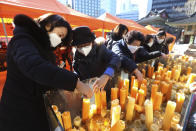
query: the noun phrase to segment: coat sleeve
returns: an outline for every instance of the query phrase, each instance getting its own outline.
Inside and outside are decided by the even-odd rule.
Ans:
[[[130,73],[132,73],[137,67],[136,63],[131,59],[124,55],[122,50],[120,48],[118,44],[115,44],[112,49],[113,52],[119,56],[121,61],[121,65],[122,69],[128,71]]]
[[[103,61],[109,62],[108,67],[110,67],[114,69],[116,71],[120,68],[121,64],[121,62],[119,56],[114,53],[111,51],[107,49],[105,45],[101,45],[100,47],[101,57],[105,60]]]
[[[35,47],[31,40],[30,40],[26,38],[22,38],[24,39],[19,39],[15,41],[14,46],[14,52],[13,59],[16,64],[21,72],[23,74],[30,79],[42,85],[52,87],[50,88],[55,88],[64,89],[69,91],[73,91],[76,87],[78,77],[73,73],[64,69],[62,69],[52,64],[41,57],[38,51]]]
[[[136,60],[135,58],[136,63],[140,63],[148,60],[153,59],[157,57],[160,57],[161,56],[161,52],[159,51],[150,52],[150,53],[145,50],[144,48],[140,48],[136,54]]]

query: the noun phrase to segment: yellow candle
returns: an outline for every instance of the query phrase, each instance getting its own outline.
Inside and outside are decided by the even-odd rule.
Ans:
[[[125,122],[121,120],[119,120],[111,129],[110,131],[123,131],[125,128]]]
[[[167,76],[170,80],[171,78],[171,71],[168,71],[167,74]]]
[[[142,69],[142,72],[144,79],[146,75],[146,73],[145,69]]]
[[[118,88],[121,89],[123,87],[124,81],[121,77],[120,77],[118,81]]]
[[[153,106],[155,101],[156,97],[155,99],[156,93],[158,90],[158,85],[156,84],[152,84],[151,93],[151,101],[153,102]]]
[[[112,108],[113,107],[119,105],[119,100],[117,99],[113,100],[111,102],[111,110]]]
[[[151,67],[151,72],[150,77],[151,79],[154,73],[154,67]]]
[[[135,98],[131,97],[128,97],[128,101],[126,109],[126,120],[128,121],[132,121],[133,117],[134,110],[135,102]]]
[[[58,107],[56,105],[52,105],[52,108],[55,113],[59,112],[58,111]]]
[[[153,103],[154,107],[153,105],[154,110],[160,110],[160,109],[162,102],[163,94],[160,92],[156,92],[155,96],[154,105]]]
[[[192,69],[193,68],[189,67],[187,69],[187,75],[190,75],[192,71]]]
[[[174,80],[177,81],[178,81],[178,80],[180,76],[180,72],[181,74],[180,70],[175,70],[175,76]]]
[[[156,75],[155,80],[161,80],[161,75]]]
[[[146,98],[147,94],[147,89],[146,85],[142,84],[140,88],[140,89],[144,90],[144,95]]]
[[[135,78],[135,76],[131,76],[131,81],[130,90],[130,92],[134,84]]]
[[[72,129],[72,125],[71,120],[70,112],[64,112],[62,115],[62,117],[64,125],[65,130],[67,130]],[[90,100],[89,99],[89,101],[90,101]]]
[[[135,97],[137,97],[138,89],[137,87],[133,87],[131,93],[131,97],[137,98]]]
[[[165,82],[161,82],[161,91],[164,95],[165,94],[168,92],[169,84],[168,84]]]
[[[173,83],[171,82],[170,81],[168,91],[166,95],[166,99],[167,101],[170,100],[172,91]]]
[[[102,102],[101,108],[106,109],[107,107],[106,93],[106,91],[101,91],[101,104]]]
[[[60,112],[57,112],[56,115],[62,127],[64,127],[62,119],[62,116]]]
[[[97,115],[97,108],[95,104],[91,104],[93,105],[90,105],[90,109],[89,116],[90,120],[96,113]]]
[[[82,112],[82,121],[84,122],[89,119],[90,105],[90,99],[83,99]]]
[[[142,84],[145,84],[143,85],[147,86],[147,80],[145,79],[143,79]]]
[[[151,67],[152,66],[148,65],[148,77],[151,78]]]
[[[124,82],[124,84],[127,90],[127,97],[129,94],[129,79],[125,79]]]
[[[196,74],[191,74],[188,79],[186,85],[186,87],[190,87],[188,86],[193,82],[194,82],[195,77],[196,79]]]
[[[175,111],[180,113],[185,99],[185,95],[180,93],[177,93],[176,96],[176,110]]]
[[[95,102],[97,109],[97,114],[101,114],[101,97],[100,92],[99,90],[96,94],[95,92]]]
[[[145,98],[144,90],[142,89],[139,90],[138,101],[139,99],[138,103],[141,107],[142,106],[144,102]]]
[[[144,107],[137,104],[135,104],[134,108],[137,112],[142,113],[144,112]]]
[[[112,113],[111,111],[112,116],[111,127],[113,127],[120,119],[121,110],[121,106],[120,105],[112,107]]]
[[[120,103],[122,111],[124,111],[125,108],[126,98],[127,97],[126,94],[127,91],[126,88],[121,88],[120,91]]]
[[[153,122],[153,105],[151,101],[147,100],[145,102],[145,117],[146,115],[145,119],[146,117],[145,122],[148,129],[149,131],[150,129],[150,127]]]
[[[160,85],[160,80],[157,80],[153,81],[153,85],[154,84]]]
[[[165,130],[169,130],[171,126],[171,121],[174,114],[175,109],[176,107],[176,103],[171,101],[168,101],[167,104],[166,109],[163,120],[163,129]]]
[[[175,68],[172,68],[171,77],[171,79],[174,79],[175,77]]]
[[[159,74],[162,74],[163,68],[163,66],[159,66],[158,69]]]
[[[111,88],[111,100],[119,99],[118,98],[118,88]]]

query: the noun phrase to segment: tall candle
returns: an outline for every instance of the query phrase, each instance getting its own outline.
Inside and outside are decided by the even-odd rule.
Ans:
[[[139,90],[138,101],[139,99],[138,103],[141,107],[142,106],[144,102],[145,98],[144,90],[142,89]]]
[[[113,127],[120,119],[121,110],[121,106],[120,105],[112,107],[112,110],[111,115],[112,113],[111,127]]]
[[[177,93],[176,96],[176,110],[175,111],[180,113],[185,99],[185,95],[181,93]]]
[[[177,81],[178,81],[178,80],[180,76],[180,72],[181,74],[180,70],[175,70],[175,76],[174,80]]]
[[[155,80],[161,80],[161,75],[156,75]]]
[[[144,111],[144,107],[137,104],[135,104],[134,109],[136,111],[139,113],[143,113]]]
[[[118,88],[121,89],[123,87],[124,81],[121,77],[119,77],[118,82]]]
[[[70,112],[64,112],[62,115],[62,117],[64,125],[65,130],[73,129],[72,128],[71,117]],[[90,100],[89,99],[89,101],[90,101]]]
[[[135,76],[131,76],[131,81],[130,90],[130,92],[134,84],[135,78]]]
[[[174,79],[175,77],[175,68],[172,68],[171,77],[171,79]]]
[[[143,84],[142,84],[140,88],[140,89],[144,90],[144,95],[146,98],[147,94],[147,86]]]
[[[142,84],[146,85],[147,87],[147,80],[145,79],[143,79]]]
[[[189,67],[187,69],[187,75],[190,75],[192,71],[192,69],[193,68]]]
[[[124,112],[126,100],[127,95],[126,97],[127,90],[126,89],[126,88],[121,88],[120,91],[120,102],[121,108]]]
[[[96,113],[97,115],[97,108],[95,104],[91,104],[93,105],[90,105],[90,109],[89,116],[90,120]]]
[[[154,107],[153,105],[154,110],[160,110],[160,109],[162,102],[163,94],[160,92],[156,92],[155,96],[154,105]]]
[[[150,129],[150,127],[153,122],[153,105],[151,101],[150,100],[146,100],[145,103],[145,117],[146,115],[145,119],[146,117],[145,122],[148,129],[149,131]]]
[[[173,83],[171,82],[170,81],[168,91],[166,95],[166,99],[167,101],[170,100],[172,91]]]
[[[152,66],[148,65],[148,77],[151,78],[151,67]]]
[[[167,76],[170,80],[171,78],[171,71],[168,71],[167,74]]]
[[[146,75],[146,73],[145,69],[142,69],[142,72],[144,79]]]
[[[129,79],[125,79],[124,82],[124,84],[127,90],[127,97],[129,94]]]
[[[169,130],[171,126],[171,121],[174,114],[175,109],[176,107],[176,103],[171,101],[168,101],[167,104],[166,109],[163,120],[163,129],[165,130]]]
[[[126,109],[126,120],[128,121],[132,121],[133,117],[134,110],[135,102],[135,98],[131,97],[128,97],[128,101]]]
[[[112,108],[113,107],[119,105],[119,100],[117,99],[113,100],[111,102],[111,110]]]
[[[161,91],[164,95],[165,94],[168,92],[169,84],[165,83],[167,82],[162,82],[161,85]]]
[[[121,120],[119,120],[111,129],[110,131],[123,131],[125,128],[125,122]]]
[[[60,112],[57,112],[56,115],[62,127],[64,127],[62,119],[62,116]]]
[[[154,84],[160,85],[160,80],[157,80],[153,81],[153,85]]]
[[[131,97],[137,98],[135,97],[137,97],[138,89],[137,87],[133,87],[131,91]]]
[[[82,121],[84,122],[89,119],[90,105],[90,99],[83,99],[82,112]]]
[[[101,108],[106,109],[107,107],[106,93],[107,92],[103,90],[102,92],[101,90],[101,105],[102,103]]]
[[[100,92],[99,90],[96,94],[95,92],[95,102],[97,109],[97,114],[101,114],[101,97]]]
[[[158,90],[158,85],[156,84],[152,84],[151,91],[151,100],[153,103],[154,104],[156,97],[155,99],[156,93]]]
[[[118,98],[118,88],[111,88],[111,100],[119,99]]]

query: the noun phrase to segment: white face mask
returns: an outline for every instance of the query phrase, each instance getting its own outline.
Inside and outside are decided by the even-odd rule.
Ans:
[[[147,46],[152,47],[153,43],[153,41],[147,44],[149,45]]]
[[[54,48],[59,45],[62,41],[60,37],[55,33],[50,33],[49,36],[51,44],[51,47],[55,47]]]
[[[137,46],[128,45],[128,47],[131,52],[132,53],[134,53],[141,47]]]
[[[165,39],[157,39],[158,43],[161,44],[164,40]]]
[[[85,47],[79,48],[77,48],[78,51],[86,56],[89,54],[92,48],[92,44],[90,45]]]

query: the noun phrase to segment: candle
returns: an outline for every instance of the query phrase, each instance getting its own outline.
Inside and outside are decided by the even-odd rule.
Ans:
[[[90,109],[89,116],[90,120],[96,113],[97,115],[97,108],[95,104],[91,104],[93,105],[90,105]]]
[[[171,71],[168,71],[167,74],[167,76],[170,80],[171,78]]]
[[[128,97],[128,101],[126,109],[126,120],[128,121],[132,121],[133,117],[134,110],[135,102],[135,98],[131,97]]]
[[[141,106],[143,105],[145,98],[144,90],[142,89],[139,90],[138,100],[139,100],[138,104]]]
[[[158,69],[159,74],[162,74],[163,68],[163,66],[159,66]]]
[[[147,80],[145,79],[143,79],[142,84],[146,85],[147,87]]]
[[[121,110],[121,106],[119,105],[112,107],[112,110],[111,115],[112,113],[111,127],[113,127],[120,119]]]
[[[180,121],[181,115],[179,113],[175,113],[173,117],[172,118],[172,123],[178,124]]]
[[[137,104],[135,104],[134,109],[139,113],[145,112],[144,111],[144,107]]]
[[[160,110],[160,109],[162,102],[163,94],[160,92],[156,92],[155,97],[155,99],[153,105],[154,110]]]
[[[181,74],[180,70],[175,70],[175,74],[174,77],[175,75],[174,80],[177,81],[178,81],[178,80],[180,76],[180,72]]]
[[[166,109],[163,120],[163,129],[165,130],[169,130],[171,126],[171,121],[174,114],[175,109],[176,107],[176,103],[171,101],[168,101],[167,104]]]
[[[97,109],[97,114],[101,114],[101,97],[100,92],[99,90],[96,94],[95,92],[95,102]]]
[[[57,112],[56,115],[62,127],[65,127],[63,125],[62,116],[60,112]]]
[[[90,105],[90,99],[83,99],[82,112],[82,121],[84,122],[89,119]]]
[[[146,75],[146,73],[145,69],[142,69],[142,72],[144,79]]]
[[[119,99],[118,98],[118,88],[111,88],[111,100]]]
[[[81,120],[80,116],[76,116],[73,121],[74,121],[74,126],[79,127],[80,127],[81,123],[82,120]]]
[[[137,97],[138,89],[137,87],[133,87],[131,91],[131,97],[137,98],[135,97]]]
[[[191,74],[188,79],[186,85],[186,87],[190,87],[189,86],[193,81],[194,83],[194,80],[196,76],[196,74]]]
[[[148,77],[151,78],[151,67],[152,66],[148,65]]]
[[[192,71],[192,69],[193,68],[189,67],[187,69],[187,75],[190,75]]]
[[[170,81],[168,91],[166,95],[166,99],[167,101],[170,100],[172,91],[173,83],[171,82]]]
[[[151,67],[151,72],[150,77],[151,79],[154,73],[154,67]]]
[[[71,120],[70,112],[64,112],[62,115],[64,126],[65,130],[67,130],[72,129],[72,125]],[[90,100],[89,101],[90,103]]]
[[[126,88],[121,88],[120,91],[120,103],[122,111],[124,111],[125,108],[126,98],[127,97],[126,94],[127,91]]]
[[[144,95],[146,98],[147,94],[147,89],[146,85],[142,84],[140,88],[140,89],[144,90]]]
[[[171,77],[171,79],[174,79],[175,77],[175,68],[172,68]]]
[[[153,81],[153,85],[154,84],[160,85],[160,80],[157,80]]]
[[[111,129],[110,131],[123,131],[125,128],[125,122],[121,120],[119,120]]]
[[[127,90],[127,97],[129,94],[129,79],[125,79],[124,82],[124,84]]]
[[[118,82],[118,88],[121,89],[123,87],[124,81],[121,77],[119,77]]]
[[[151,124],[150,129],[150,131],[159,131],[159,126],[156,124]]]
[[[104,91],[101,91],[101,105],[102,103],[101,108],[106,109],[107,107],[106,95],[106,91],[102,90]]]
[[[150,129],[150,127],[153,122],[153,106],[152,102],[147,99],[145,102],[145,116],[146,120],[145,118],[145,123],[149,131]]]
[[[131,81],[130,92],[134,84],[135,78],[135,76],[131,76]]]
[[[58,107],[56,105],[52,105],[52,108],[55,113],[59,112],[58,111]]]
[[[151,100],[153,103],[154,106],[154,103],[156,99],[155,100],[156,93],[158,90],[158,85],[156,84],[152,84],[151,91]]]
[[[165,82],[161,82],[161,92],[164,94],[166,94],[168,90],[169,86],[170,85]]]
[[[177,93],[176,96],[176,110],[175,111],[180,113],[185,99],[185,95],[180,93]]]
[[[113,100],[111,102],[111,110],[112,108],[113,107],[119,105],[119,100],[117,99]]]
[[[155,80],[161,80],[161,75],[156,75]]]

